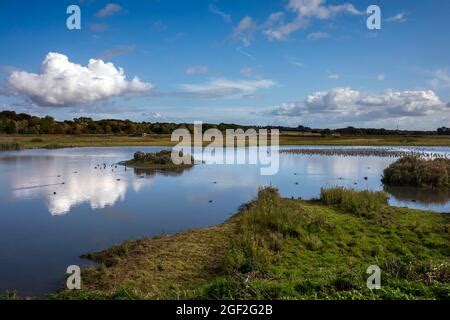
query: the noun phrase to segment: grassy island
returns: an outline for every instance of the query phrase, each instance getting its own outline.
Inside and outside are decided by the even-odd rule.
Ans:
[[[409,156],[398,160],[385,169],[383,174],[382,181],[386,186],[399,186],[420,187],[440,189],[450,189],[450,159],[441,158],[431,159],[425,159],[417,157]]]
[[[172,162],[171,154],[171,150],[163,150],[157,153],[146,153],[138,151],[134,153],[133,159],[126,161],[120,162],[121,165],[125,165],[132,168],[144,170],[147,169],[172,169],[187,168],[192,167],[195,163],[194,157],[187,155],[190,159],[190,164],[183,164],[177,165]],[[180,153],[180,157],[184,157],[182,153]]]
[[[101,267],[83,269],[82,274],[83,288],[79,291],[62,291],[50,297],[57,299],[303,299],[450,299],[450,216],[426,211],[391,207],[386,204],[386,195],[381,192],[360,192],[341,188],[323,189],[320,200],[310,201],[282,198],[275,188],[261,188],[255,200],[241,208],[239,212],[223,224],[209,228],[197,229],[173,235],[163,235],[153,238],[126,241],[107,250],[84,256],[99,263]],[[367,269],[371,265],[378,265],[381,269],[381,290],[370,290],[366,287]]]

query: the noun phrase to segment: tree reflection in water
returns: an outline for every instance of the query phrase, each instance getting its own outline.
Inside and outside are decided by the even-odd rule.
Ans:
[[[445,205],[450,199],[450,189],[443,190],[433,189],[429,189],[410,187],[401,187],[387,186],[383,189],[393,196],[398,200],[405,201],[410,201],[412,200],[424,204],[428,204]]]

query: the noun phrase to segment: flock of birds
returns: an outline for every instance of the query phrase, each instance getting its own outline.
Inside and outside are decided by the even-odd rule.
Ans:
[[[93,168],[96,170],[106,170],[107,168],[106,162],[102,164],[98,164]],[[117,164],[114,163],[109,166],[111,168],[111,172],[115,172],[113,171],[118,168]],[[127,170],[127,166],[124,166],[124,171],[126,172]],[[115,179],[118,181],[121,181],[121,179],[119,178]]]
[[[108,166],[106,165],[108,164],[104,163],[102,164],[98,164],[93,168],[96,170],[106,170]],[[114,163],[109,166],[111,168],[111,172],[115,172],[113,171],[118,168],[117,164]],[[78,171],[75,171],[72,173],[77,174],[78,174]],[[118,181],[121,181],[121,179],[119,178],[115,179]],[[52,193],[55,195],[58,193],[55,191]],[[61,175],[57,175],[58,178],[61,178]],[[62,182],[61,185],[65,185],[65,182]],[[127,167],[125,165],[125,171],[127,171]]]
[[[367,149],[361,148],[348,149],[340,148],[318,149],[305,148],[300,149],[285,149],[279,150],[279,153],[291,154],[314,155],[339,156],[367,156],[390,157],[397,157],[412,156],[428,158],[441,158],[448,159],[450,154],[436,152],[417,150],[400,150],[390,149],[382,148],[384,149],[366,148]]]

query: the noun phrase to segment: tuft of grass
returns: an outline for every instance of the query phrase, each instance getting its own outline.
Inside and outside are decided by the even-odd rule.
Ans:
[[[353,189],[349,189],[342,187],[335,187],[331,188],[321,188],[320,199],[324,204],[335,206],[347,212],[355,214],[359,216],[372,217],[381,212],[384,207],[388,204],[388,196],[385,192],[365,191],[357,191]]]
[[[282,240],[287,237],[301,238],[305,231],[301,228],[302,217],[302,213],[297,210],[291,210],[288,208],[280,209],[282,205],[282,199],[279,194],[277,189],[271,187],[259,188],[257,200],[250,204],[240,215],[238,237],[234,239],[234,244],[226,257],[226,266],[229,271],[234,270],[245,273],[255,271],[265,272],[265,265],[270,263],[273,253],[282,250]]]
[[[450,159],[439,158],[427,160],[417,157],[409,156],[401,158],[387,167],[384,171],[382,179],[383,184],[390,186],[410,186],[417,187],[440,188],[445,189],[450,187]]]

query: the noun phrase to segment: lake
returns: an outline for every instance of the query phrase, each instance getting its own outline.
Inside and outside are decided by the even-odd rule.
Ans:
[[[380,180],[383,169],[397,159],[393,157],[361,156],[339,156],[280,154],[280,171],[274,176],[262,176],[257,165],[216,165],[200,164],[188,169],[175,172],[145,172],[114,165],[120,161],[130,159],[136,151],[155,152],[166,148],[156,147],[117,147],[113,148],[81,148],[50,150],[33,150],[0,152],[0,291],[17,290],[20,295],[41,296],[57,289],[63,283],[67,266],[74,264],[86,267],[90,262],[78,258],[84,253],[102,250],[125,240],[164,233],[174,233],[192,228],[209,226],[220,223],[235,213],[239,206],[255,197],[259,186],[270,185],[278,187],[282,196],[309,199],[318,197],[321,187],[341,185],[360,189],[383,190]],[[390,188],[389,192],[391,205],[431,210],[439,212],[450,212],[450,194],[446,191],[438,192],[407,188]],[[413,148],[420,151],[450,155],[450,148],[445,147]],[[311,146],[295,147],[288,148],[320,148]],[[247,149],[239,149],[238,152],[245,153]],[[404,151],[410,148],[396,148]]]

